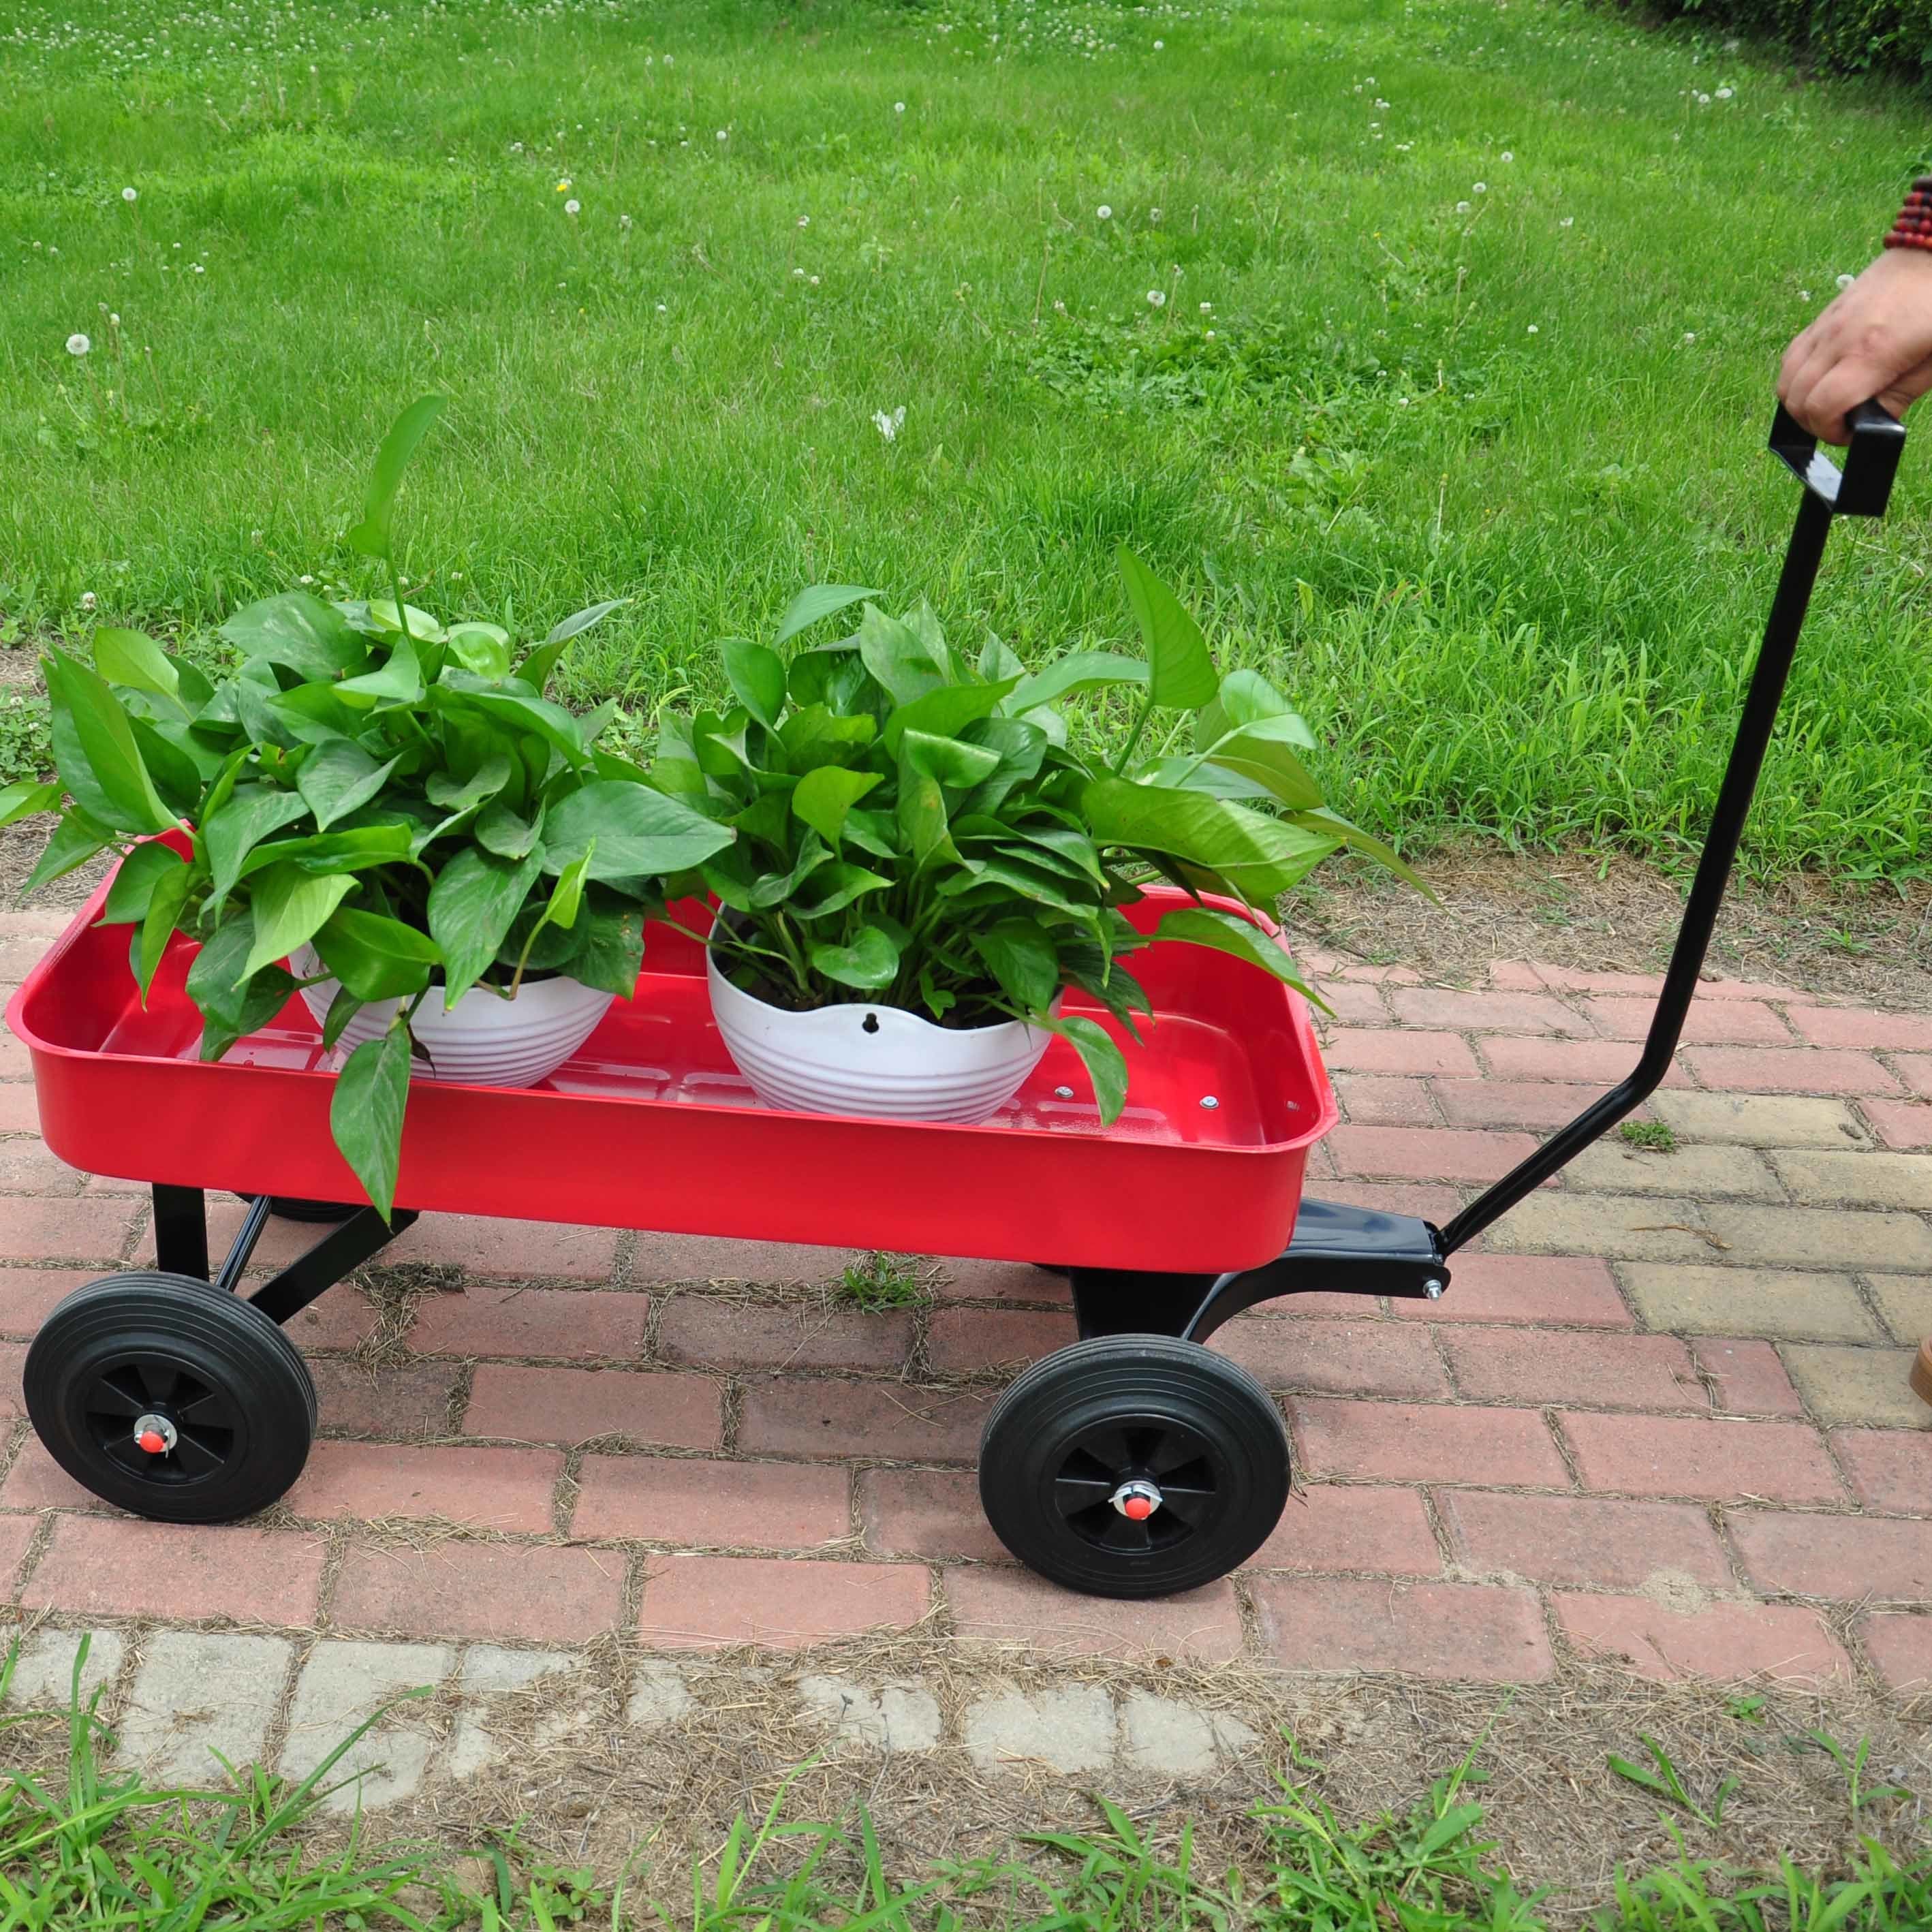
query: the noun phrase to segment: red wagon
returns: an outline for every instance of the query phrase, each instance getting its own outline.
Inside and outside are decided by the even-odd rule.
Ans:
[[[201,1019],[183,986],[194,946],[177,937],[143,1008],[128,968],[124,932],[96,926],[104,886],[15,994],[7,1017],[31,1052],[45,1142],[74,1167],[152,1184],[158,1265],[80,1288],[50,1315],[29,1350],[24,1378],[29,1416],[50,1454],[90,1491],[137,1514],[177,1522],[231,1520],[274,1502],[301,1473],[316,1422],[313,1382],[281,1325],[426,1210],[1054,1263],[1070,1275],[1079,1340],[1033,1365],[992,1409],[980,1446],[980,1492],[992,1526],[1022,1562],[1066,1586],[1114,1597],[1154,1597],[1205,1584],[1246,1560],[1275,1528],[1290,1486],[1289,1442],[1276,1406],[1252,1376],[1202,1344],[1228,1318],[1262,1300],[1306,1290],[1436,1298],[1448,1286],[1451,1256],[1648,1096],[1667,1070],[1695,988],[1834,516],[1882,514],[1903,444],[1900,424],[1866,405],[1842,475],[1780,410],[1771,440],[1806,490],[1733,749],[1648,1037],[1633,1074],[1447,1225],[1301,1198],[1307,1153],[1337,1117],[1304,1004],[1269,974],[1220,952],[1161,944],[1136,957],[1156,1018],[1143,1046],[1128,1042],[1130,1106],[1104,1130],[1064,1042],[1056,1042],[1014,1102],[982,1126],[915,1124],[765,1109],[732,1065],[712,1020],[698,944],[667,927],[652,929],[635,998],[616,1005],[579,1054],[538,1088],[512,1090],[422,1081],[411,1092],[393,1222],[364,1205],[328,1131],[332,1064],[301,1000],[213,1064],[197,1059]],[[328,1225],[308,1252],[244,1297],[242,1277],[270,1214]],[[211,1271],[203,1198],[212,1188],[252,1202],[230,1252]],[[1180,896],[1162,889],[1135,910],[1148,925]]]

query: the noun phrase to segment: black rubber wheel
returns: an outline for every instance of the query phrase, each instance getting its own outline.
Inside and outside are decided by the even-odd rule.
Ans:
[[[1223,1576],[1253,1554],[1276,1526],[1289,1492],[1291,1450],[1282,1420],[1266,1390],[1246,1370],[1202,1345],[1150,1334],[1099,1336],[1064,1348],[1034,1364],[1012,1384],[988,1417],[981,1443],[979,1485],[988,1523],[1014,1556],[1049,1581],[1088,1594],[1118,1598],[1152,1598],[1200,1586]]]
[[[315,1388],[300,1353],[271,1318],[242,1299],[192,1277],[144,1270],[110,1276],[64,1298],[42,1325],[28,1349],[22,1378],[28,1412],[40,1439],[59,1466],[94,1495],[144,1518],[184,1523],[224,1522],[248,1516],[280,1498],[302,1472],[317,1420]]]

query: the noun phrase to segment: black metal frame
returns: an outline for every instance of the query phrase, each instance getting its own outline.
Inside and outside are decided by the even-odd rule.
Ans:
[[[1805,488],[1736,734],[1651,1025],[1634,1071],[1441,1228],[1420,1218],[1304,1198],[1287,1250],[1264,1266],[1215,1275],[1069,1270],[1080,1337],[1152,1333],[1203,1342],[1232,1316],[1262,1301],[1307,1291],[1435,1300],[1449,1286],[1449,1258],[1649,1097],[1670,1069],[1694,994],[1774,724],[1798,638],[1834,517],[1883,515],[1903,450],[1904,427],[1874,402],[1851,412],[1850,449],[1841,472],[1780,406],[1768,442]],[[290,1202],[292,1218],[339,1222],[249,1298],[278,1323],[285,1323],[418,1218],[402,1209],[386,1224],[373,1208]],[[164,1271],[211,1279],[203,1196],[200,1190],[156,1184],[153,1190],[158,1265]],[[214,1282],[236,1292],[276,1202],[256,1196]]]
[[[1904,427],[1874,401],[1850,412],[1850,443],[1842,472],[1780,406],[1774,420],[1768,445],[1805,487],[1737,731],[1652,1023],[1634,1071],[1440,1228],[1425,1220],[1304,1198],[1288,1250],[1262,1268],[1215,1276],[1128,1275],[1076,1269],[1070,1276],[1080,1336],[1154,1331],[1202,1342],[1232,1316],[1267,1299],[1309,1291],[1436,1299],[1449,1286],[1448,1259],[1645,1101],[1669,1072],[1698,984],[1834,517],[1883,515],[1904,448]]]
[[[344,1207],[328,1232],[246,1298],[278,1324],[284,1324],[410,1226],[418,1218],[416,1210],[398,1209],[387,1223],[373,1206]],[[247,1214],[218,1270],[211,1274],[203,1190],[157,1184],[152,1187],[158,1269],[206,1281],[237,1294],[250,1261],[277,1204],[270,1196],[249,1196]],[[295,1217],[313,1220],[319,1216],[310,1212]]]

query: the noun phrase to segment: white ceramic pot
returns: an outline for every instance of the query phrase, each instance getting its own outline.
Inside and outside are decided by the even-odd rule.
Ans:
[[[707,971],[712,1012],[732,1060],[765,1104],[778,1108],[964,1124],[987,1120],[1017,1093],[1040,1060],[1052,1036],[1016,1020],[969,1030],[941,1028],[909,1011],[855,1001],[805,1012],[785,1011],[734,986],[707,951]]]
[[[527,1087],[544,1079],[578,1050],[600,1022],[616,996],[559,975],[524,983],[512,1000],[473,986],[446,1012],[437,989],[433,988],[411,1022],[412,1033],[430,1058],[427,1076],[468,1084],[505,1087]],[[388,1030],[400,1002],[382,1000],[364,1004],[346,1024],[338,1043],[345,1052]],[[302,989],[303,999],[319,1024],[324,1021],[339,985],[330,977]],[[302,979],[326,969],[313,949],[304,946],[290,956],[290,967]]]

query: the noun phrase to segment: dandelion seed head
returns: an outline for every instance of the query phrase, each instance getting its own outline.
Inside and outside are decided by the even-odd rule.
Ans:
[[[1836,279],[1836,286],[1841,291],[1849,289],[1853,285],[1855,278],[1851,274],[1845,273],[1839,275]]]
[[[1149,305],[1157,309],[1164,307],[1167,298],[1164,291],[1156,288],[1147,290],[1146,299]]]
[[[1559,226],[1566,229],[1574,226],[1575,219],[1574,216],[1566,216],[1560,219]]]
[[[68,353],[76,357],[85,356],[89,351],[92,346],[90,339],[85,333],[76,332],[68,338],[65,344]]]
[[[1096,208],[1096,213],[1098,219],[1105,221],[1112,219],[1112,212],[1111,206],[1102,204]]]
[[[1455,206],[1456,212],[1460,214],[1468,214],[1472,210],[1472,204],[1466,200],[1458,202]]]
[[[894,102],[892,110],[895,114],[902,115],[906,110],[906,104],[903,100]]]
[[[721,143],[727,142],[729,138],[729,130],[724,128],[721,128],[716,130],[716,140]]]
[[[1478,181],[1473,184],[1472,192],[1477,194],[1486,194],[1488,190],[1487,184],[1485,182]]]
[[[809,215],[802,214],[797,219],[796,226],[802,230],[808,227],[810,221]]]
[[[1501,153],[1499,158],[1503,164],[1513,164],[1514,158],[1514,152],[1504,150]]]
[[[90,591],[82,593],[80,600],[80,608],[92,611],[96,606],[98,600],[95,593]]]
[[[1730,86],[1723,86],[1715,90],[1715,98],[1720,101],[1733,98],[1734,91]]]
[[[808,286],[815,287],[820,286],[821,278],[817,274],[812,274],[808,277]]]
[[[134,187],[130,185],[124,188],[121,191],[122,199],[127,203],[132,204],[138,200],[138,190]]]
[[[1697,338],[1694,332],[1686,331],[1682,339],[1687,344],[1694,344]]]
[[[574,218],[580,214],[581,204],[579,200],[574,197],[566,200],[564,205],[564,212],[567,216]]]
[[[1199,304],[1200,312],[1204,314],[1212,314],[1213,306],[1210,302],[1203,301]]]
[[[1534,334],[1540,333],[1539,326],[1533,322],[1527,326],[1527,334]]]

